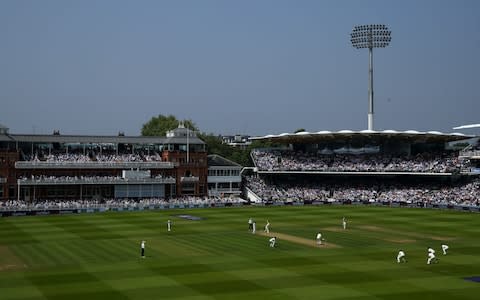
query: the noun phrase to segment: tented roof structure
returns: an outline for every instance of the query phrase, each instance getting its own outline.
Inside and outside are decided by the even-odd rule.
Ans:
[[[413,130],[400,131],[392,130],[385,130],[381,131],[367,130],[355,131],[351,130],[329,131],[322,130],[324,131],[313,132],[283,133],[276,135],[269,135],[249,138],[252,140],[262,140],[281,143],[304,143],[327,142],[349,139],[348,140],[386,139],[405,140],[411,142],[437,142],[435,143],[450,142],[472,138],[473,136],[455,132],[453,133],[444,133],[437,131],[430,131],[424,132]]]

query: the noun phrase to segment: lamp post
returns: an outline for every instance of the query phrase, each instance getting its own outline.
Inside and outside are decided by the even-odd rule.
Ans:
[[[386,25],[374,24],[376,25],[363,25],[355,26],[352,31],[350,40],[352,44],[352,46],[358,49],[365,48],[369,48],[369,101],[368,124],[368,130],[373,130],[373,116],[374,112],[373,101],[373,48],[384,48],[389,45],[391,38],[391,32]]]

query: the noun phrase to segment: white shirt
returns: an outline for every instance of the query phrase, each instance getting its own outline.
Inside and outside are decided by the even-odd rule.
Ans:
[[[431,248],[428,248],[427,252],[428,251],[430,253],[434,254],[435,252],[435,250]]]
[[[322,234],[320,233],[318,233],[316,237],[317,240],[321,239]]]
[[[141,244],[141,248],[144,249],[145,247],[145,241],[142,241]]]
[[[405,253],[403,251],[399,251],[398,256],[401,257],[405,256]]]
[[[269,239],[270,242],[275,242],[276,238],[275,237],[271,237],[273,238]]]

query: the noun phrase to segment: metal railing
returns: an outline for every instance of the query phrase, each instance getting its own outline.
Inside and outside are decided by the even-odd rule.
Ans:
[[[93,178],[52,178],[30,179],[18,179],[17,184],[23,186],[28,186],[51,185],[115,185],[138,184],[175,184],[176,182],[175,178],[137,178],[139,179],[131,178],[127,179],[121,178],[108,178],[95,177]]]
[[[171,169],[174,167],[174,163],[170,162],[92,162],[71,162],[67,161],[63,162],[23,161],[19,161],[14,164],[17,169]]]

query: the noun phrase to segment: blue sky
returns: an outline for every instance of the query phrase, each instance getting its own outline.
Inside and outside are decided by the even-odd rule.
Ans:
[[[350,129],[361,130],[367,128],[368,96],[368,51],[354,49],[350,44],[349,35],[354,25],[385,23],[392,31],[392,42],[387,49],[374,49],[375,129],[405,129],[452,131],[453,126],[480,122],[480,1],[471,0],[371,1],[367,0],[295,1],[214,1],[206,0],[145,1],[100,0],[65,1],[1,0],[0,5],[0,123],[7,125],[12,133],[52,133],[55,128],[66,134],[117,134],[119,130],[131,135],[138,135],[143,124],[157,114],[172,114],[181,119],[192,119],[202,131],[220,134],[248,134],[253,135],[276,134],[303,128],[309,131]]]

